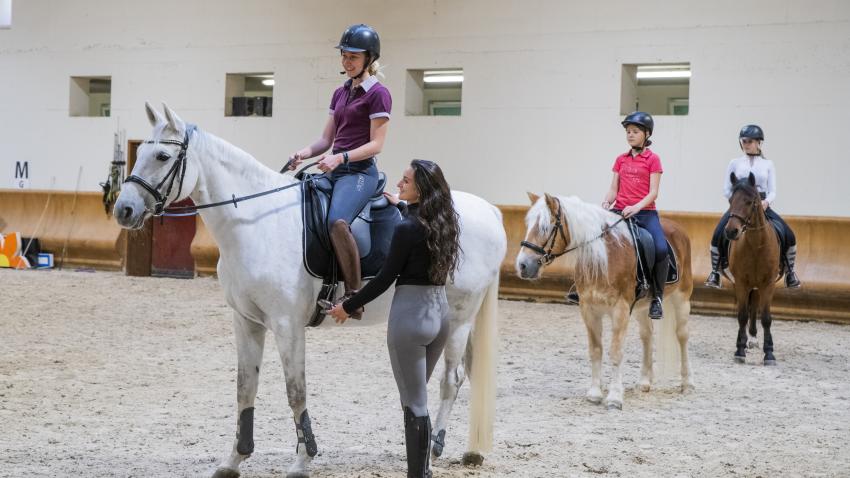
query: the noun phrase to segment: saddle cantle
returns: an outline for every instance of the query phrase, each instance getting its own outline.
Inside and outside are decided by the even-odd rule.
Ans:
[[[323,283],[318,299],[334,301],[338,281],[337,266],[327,226],[327,218],[334,185],[327,176],[322,174],[304,174],[302,178],[302,224],[303,262],[307,271],[314,277],[323,279]],[[376,191],[354,220],[350,226],[360,254],[362,279],[371,279],[379,272],[386,259],[395,225],[402,220],[401,214],[398,208],[392,207],[382,193],[386,184],[386,176],[381,171]],[[319,326],[324,318],[324,312],[317,307],[307,326]]]
[[[637,289],[636,298],[640,298],[644,297],[651,281],[655,259],[655,249],[653,239],[649,231],[637,225],[634,221],[630,221],[630,225],[629,229],[636,249],[637,257],[637,268],[636,272],[637,282]],[[679,281],[678,262],[675,251],[668,239],[667,243],[668,249],[668,260],[669,266],[666,280],[666,284],[671,284]]]

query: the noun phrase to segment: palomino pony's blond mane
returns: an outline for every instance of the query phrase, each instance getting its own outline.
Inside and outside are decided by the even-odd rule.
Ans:
[[[597,239],[604,229],[616,223],[620,217],[613,213],[604,209],[600,206],[586,202],[575,196],[554,196],[560,201],[566,224],[571,241],[568,247],[581,246],[569,254],[574,254],[576,273],[588,279],[593,280],[600,274],[604,275],[608,267],[608,256],[605,239]],[[545,198],[541,197],[530,209],[526,217],[526,228],[536,226],[541,236],[548,237],[554,227],[552,215],[546,203]],[[609,234],[619,243],[624,240],[630,242],[630,236],[626,224],[621,222],[612,228]]]

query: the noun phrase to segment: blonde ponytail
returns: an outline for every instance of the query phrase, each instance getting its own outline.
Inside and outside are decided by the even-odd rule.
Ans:
[[[380,76],[380,78],[384,78],[386,76],[382,73],[383,68],[379,63],[377,60],[369,64],[368,71],[368,73],[373,76],[377,76],[376,75]]]

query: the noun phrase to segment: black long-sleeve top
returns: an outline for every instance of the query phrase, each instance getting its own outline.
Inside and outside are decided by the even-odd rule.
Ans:
[[[387,258],[385,263],[379,273],[355,295],[343,302],[343,309],[348,313],[358,309],[376,298],[388,289],[394,280],[397,285],[445,285],[445,280],[438,284],[431,280],[428,273],[431,264],[431,260],[425,238],[426,232],[418,217],[419,204],[409,204],[406,209],[403,220],[395,226]]]

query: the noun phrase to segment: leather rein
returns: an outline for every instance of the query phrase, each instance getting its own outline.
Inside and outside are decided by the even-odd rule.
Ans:
[[[177,197],[181,195],[186,170],[187,154],[192,133],[198,129],[195,125],[189,125],[186,130],[183,141],[173,140],[147,140],[143,144],[172,144],[180,147],[177,159],[160,182],[155,186],[144,179],[132,174],[125,179],[124,183],[131,182],[139,185],[153,197],[155,201],[153,216],[184,216],[197,214],[198,210],[228,205],[232,205],[237,209],[239,202],[256,198],[275,193],[300,185],[301,181],[284,186],[249,195],[238,197],[234,194],[230,195],[232,199],[206,204],[176,207],[166,207],[165,204],[176,181],[178,186]],[[316,165],[318,161],[305,166],[296,174],[296,178],[307,169]],[[290,159],[281,170],[281,174],[288,169],[294,160]],[[159,191],[167,181],[167,184],[164,194]]]

